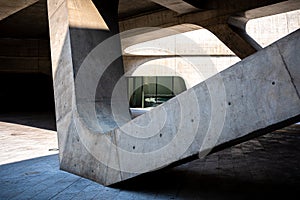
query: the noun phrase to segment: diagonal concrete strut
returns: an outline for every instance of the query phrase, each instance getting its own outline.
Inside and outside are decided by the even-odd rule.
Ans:
[[[126,85],[124,81],[122,63],[120,59],[121,54],[120,41],[118,34],[117,21],[111,13],[117,13],[117,1],[101,1],[104,5],[113,7],[108,13],[100,9],[98,3],[86,0],[90,6],[85,7],[86,11],[96,12],[96,6],[101,14],[97,22],[105,23],[102,28],[92,29],[70,26],[70,20],[77,16],[76,11],[77,0],[62,1],[58,0],[48,1],[52,62],[56,107],[57,127],[59,140],[60,158],[60,167],[64,170],[96,181],[105,185],[116,183],[136,176],[140,174],[160,169],[173,163],[195,155],[204,156],[211,152],[213,148],[226,144],[230,146],[233,141],[244,138],[253,134],[264,134],[272,129],[287,125],[300,119],[300,100],[298,95],[300,88],[299,57],[297,53],[300,49],[300,34],[299,30],[270,46],[246,58],[240,62],[208,79],[149,112],[132,120],[129,116]]]

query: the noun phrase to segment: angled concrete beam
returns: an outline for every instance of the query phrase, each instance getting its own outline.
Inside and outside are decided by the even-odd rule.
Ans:
[[[298,0],[287,0],[289,1],[285,1],[277,3],[268,6],[258,7],[260,8],[251,9],[241,13],[238,14],[248,19],[252,19],[257,18],[268,16],[278,14],[295,10],[300,9],[300,1]]]
[[[259,45],[253,40],[251,41],[253,42],[249,42],[251,38],[245,33],[247,32],[240,31],[239,33],[239,29],[234,29],[227,24],[216,24],[208,26],[204,27],[206,28],[210,31],[217,37],[232,51],[240,58],[242,59],[247,57],[250,55],[254,54],[256,51],[261,49]]]
[[[188,3],[182,0],[151,0],[151,1],[161,5],[173,11],[174,11],[179,14],[184,14],[197,11],[199,9]]]
[[[262,49],[262,48],[251,36],[247,34],[246,29],[246,25],[249,20],[243,17],[234,16],[230,16],[228,20],[228,24],[231,25],[231,28],[252,46],[257,50],[257,51]]]
[[[294,0],[290,1],[277,0],[267,1],[263,1],[251,0],[247,1],[235,0],[226,1],[220,0],[216,0],[212,1],[203,1],[203,3],[200,1],[202,11],[195,12],[189,13],[182,15],[178,15],[172,11],[168,10],[161,11],[139,16],[135,16],[128,18],[120,20],[119,24],[121,33],[123,31],[144,27],[168,27],[186,23],[199,24],[208,24],[210,20],[224,16],[233,16],[239,13],[244,13],[245,11],[263,7],[262,11],[263,10],[267,10],[271,4],[273,10],[281,10],[281,4],[275,4],[281,2],[286,2],[286,9],[283,11],[287,11],[287,9],[294,10]],[[287,6],[291,4],[291,7]]]
[[[19,11],[28,7],[32,5],[37,2],[39,1],[37,0],[0,0],[0,21]]]
[[[144,173],[163,168],[173,163],[195,155],[202,157],[208,154],[213,148],[225,144],[229,145],[238,139],[244,140],[246,136],[264,134],[275,128],[279,128],[299,120],[300,112],[299,83],[300,78],[298,69],[300,44],[300,30],[272,45],[250,56],[238,63],[190,89],[162,105],[154,108],[149,112],[132,120],[128,116],[127,90],[121,74],[123,66],[117,61],[121,54],[119,38],[113,36],[117,20],[113,20],[117,12],[117,2],[108,1],[95,5],[110,30],[88,30],[70,27],[68,13],[70,0],[66,1],[48,1],[52,62],[56,107],[57,126],[59,138],[60,160],[60,167],[65,170],[96,181],[104,185],[108,185],[128,179]],[[113,10],[103,14],[101,5],[105,6],[110,5]],[[82,9],[77,12],[86,12],[90,10]]]
[[[133,17],[119,22],[120,31],[134,30],[122,35],[122,41],[123,49],[134,44],[151,40],[170,35],[173,33],[164,34],[163,31],[156,31],[151,32],[143,31],[145,27],[155,27],[159,28],[174,27],[181,27],[184,29],[179,29],[179,32],[185,32],[184,27],[187,31],[203,27],[209,27],[213,33],[217,35],[228,47],[240,57],[243,58],[261,49],[260,45],[247,34],[244,28],[245,24],[248,20],[247,18],[239,16],[237,14],[242,15],[247,10],[251,11],[251,17],[260,16],[264,9],[267,14],[270,9],[273,13],[284,12],[298,8],[300,8],[298,1],[286,1],[279,3],[281,1],[274,0],[274,3],[261,1],[262,2],[252,1],[243,2],[236,0],[232,0],[230,3],[222,1],[215,1],[210,3],[214,5],[202,5],[203,8],[212,6],[212,9],[203,11],[194,12],[178,16],[169,10],[152,13],[146,15]],[[241,49],[238,48],[235,44],[241,44]],[[239,5],[237,6],[229,6],[226,4],[233,5]],[[228,22],[230,26],[227,25]]]

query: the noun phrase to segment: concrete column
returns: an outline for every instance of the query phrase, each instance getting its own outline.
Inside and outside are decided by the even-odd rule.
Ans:
[[[84,125],[93,135],[107,133],[107,137],[100,137],[104,140],[110,140],[109,131],[113,130],[117,125],[114,119],[119,117],[114,116],[112,112],[112,101],[115,101],[114,105],[117,109],[122,110],[122,114],[119,118],[126,122],[130,120],[130,117],[128,104],[126,84],[120,82],[124,72],[121,55],[121,49],[120,40],[118,36],[118,0],[106,0],[102,1],[82,0],[52,0],[48,2],[48,12],[50,32],[51,54],[56,109],[57,131],[58,131],[60,154],[60,167],[65,170],[107,184],[121,180],[119,174],[114,173],[114,169],[109,170],[92,156],[81,142],[84,137],[78,134],[84,132],[76,128],[76,119],[85,124]],[[117,82],[122,86],[121,94],[116,97],[112,100],[113,93]],[[109,182],[106,182],[106,173],[110,174]],[[104,150],[110,151],[109,146]],[[110,157],[117,157],[115,154]],[[116,115],[120,112],[115,111]]]

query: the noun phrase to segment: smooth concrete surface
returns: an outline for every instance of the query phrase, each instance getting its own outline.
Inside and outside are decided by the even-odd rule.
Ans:
[[[121,55],[119,39],[109,39],[110,35],[101,30],[96,36],[87,31],[69,25],[68,14],[69,4],[64,1],[58,6],[49,2],[50,33],[56,109],[60,154],[60,165],[61,169],[92,179],[104,185],[110,185],[136,176],[148,172],[163,168],[175,162],[198,154],[202,157],[208,154],[214,147],[232,142],[249,134],[263,134],[269,132],[273,126],[283,126],[293,122],[299,118],[300,110],[300,103],[298,91],[295,84],[299,78],[298,74],[289,73],[297,68],[295,56],[290,56],[289,52],[299,52],[299,31],[294,33],[214,76],[190,89],[166,103],[131,121],[128,117],[128,106],[125,101],[126,85],[118,83],[121,64],[114,61]],[[113,33],[117,22],[112,18],[107,25]],[[115,71],[111,71],[110,63],[115,63]],[[104,13],[103,18],[110,17]],[[77,12],[86,11],[82,9]]]
[[[32,113],[14,113],[0,114],[0,135],[6,137],[1,137],[0,145],[12,144],[9,150],[5,148],[1,149],[0,160],[4,162],[0,166],[0,199],[13,199],[17,200],[30,199],[59,199],[63,200],[74,199],[86,200],[90,199],[105,200],[118,199],[122,200],[147,199],[202,199],[206,200],[225,199],[231,200],[240,199],[293,199],[297,197],[300,180],[299,168],[300,164],[300,125],[293,125],[257,138],[208,156],[177,167],[147,174],[111,187],[106,187],[94,182],[60,170],[59,165],[57,151],[48,151],[57,141],[54,131],[47,131],[55,128],[53,114],[45,113]],[[39,143],[44,145],[44,151],[37,145],[31,145]],[[30,152],[37,157],[32,159],[31,155],[25,152]],[[7,160],[7,155],[12,159],[17,157],[20,159]]]
[[[200,10],[187,2],[182,0],[150,0],[162,6],[174,11],[179,14],[183,14],[193,12]]]

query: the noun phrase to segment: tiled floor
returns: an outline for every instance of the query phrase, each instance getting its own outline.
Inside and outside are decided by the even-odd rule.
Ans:
[[[56,134],[53,120],[53,116],[37,113],[24,115],[17,114],[9,115],[0,115],[0,163],[0,199],[64,199],[138,199],[257,199],[292,199],[292,195],[298,195],[293,199],[299,199],[300,173],[300,125],[294,125],[286,128],[249,141],[206,157],[171,169],[167,169],[141,176],[111,187],[105,187],[86,179],[59,170],[58,163]]]

